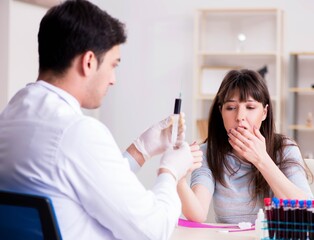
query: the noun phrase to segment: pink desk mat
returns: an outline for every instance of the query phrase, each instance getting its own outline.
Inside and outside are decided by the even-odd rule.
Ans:
[[[238,225],[221,225],[217,224],[217,225],[212,224],[200,223],[187,220],[180,218],[179,217],[178,224],[179,226],[191,228],[234,228],[239,229]]]

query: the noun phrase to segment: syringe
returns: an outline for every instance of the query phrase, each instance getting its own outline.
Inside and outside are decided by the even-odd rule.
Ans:
[[[181,93],[178,99],[177,97],[175,100],[174,113],[173,120],[172,131],[171,142],[174,147],[176,144],[178,132],[178,126],[180,114],[181,106],[181,101],[182,103],[181,97]]]

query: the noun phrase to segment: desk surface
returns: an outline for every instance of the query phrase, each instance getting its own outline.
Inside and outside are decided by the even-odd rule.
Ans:
[[[223,232],[222,233],[223,229],[203,228],[192,228],[177,226],[179,227],[176,227],[174,232],[171,238],[171,240],[256,240],[257,238],[254,231],[232,232]]]

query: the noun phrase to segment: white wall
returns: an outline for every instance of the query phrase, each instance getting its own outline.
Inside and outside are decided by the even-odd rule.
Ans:
[[[44,8],[17,1],[9,0],[0,0],[0,23],[1,29],[0,48],[1,52],[0,59],[0,82],[0,111],[4,107],[8,100],[22,87],[27,83],[36,80],[38,71],[37,37],[37,34],[40,20],[47,10]]]
[[[14,95],[17,91],[27,83],[37,80],[38,70],[37,38],[37,34],[39,27],[39,22],[47,10],[47,9],[40,7],[17,1],[10,1],[9,32],[10,47],[9,48],[10,53],[9,64],[9,76],[8,89],[9,87],[8,96],[10,97]]]
[[[0,110],[1,110],[7,100],[8,81],[6,80],[10,77],[8,77],[8,70],[9,50],[8,52],[9,46],[9,27],[8,23],[9,15],[9,2],[7,1],[0,1],[0,54],[0,106]]]
[[[152,1],[138,0],[116,0],[110,3],[99,0],[97,4],[110,13],[125,22],[128,30],[128,41],[123,50],[117,84],[113,87],[105,100],[101,112],[101,119],[109,126],[122,150],[146,127],[171,113],[173,109],[173,102],[179,91],[179,81],[183,81],[183,100],[182,107],[187,119],[187,140],[192,142],[191,121],[192,105],[193,55],[193,38],[194,10],[203,7],[225,8],[242,7],[248,8],[253,7],[267,8],[278,7],[284,11],[284,30],[283,35],[284,47],[284,67],[287,67],[288,53],[292,51],[314,51],[314,28],[308,27],[314,20],[314,2],[306,0],[276,0],[260,1],[256,0],[238,1],[233,0],[209,1],[156,0]],[[157,165],[157,161],[148,164],[138,175],[148,187],[154,180],[152,171]],[[284,80],[287,80],[285,68]]]
[[[108,13],[126,23],[128,35],[128,40],[122,49],[122,61],[118,69],[117,83],[110,90],[100,110],[100,118],[111,130],[119,146],[123,150],[147,127],[172,113],[174,101],[180,90],[180,81],[182,81],[182,91],[183,97],[182,110],[186,113],[187,125],[187,140],[192,141],[191,127],[193,66],[193,36],[194,10],[203,7],[223,7],[227,8],[240,7],[258,7],[263,8],[278,7],[284,10],[285,14],[284,45],[285,65],[287,61],[288,51],[314,51],[314,28],[310,27],[314,20],[314,2],[307,0],[219,0],[199,0],[195,1],[185,0],[118,0],[112,1],[92,0]],[[0,78],[1,82],[0,109],[4,106],[5,102],[21,87],[28,82],[35,81],[38,69],[37,48],[37,33],[39,21],[47,9],[11,0],[0,0],[0,25],[1,29],[0,48],[1,52],[0,61]],[[154,179],[158,158],[148,163],[138,175],[146,186],[151,186]],[[10,7],[8,16],[8,6]]]

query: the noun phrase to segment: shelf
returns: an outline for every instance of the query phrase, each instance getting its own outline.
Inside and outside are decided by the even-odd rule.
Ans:
[[[204,8],[202,9],[197,9],[197,11],[204,13],[223,13],[234,14],[246,12],[249,13],[256,15],[255,14],[261,13],[264,15],[265,13],[274,14],[279,10],[275,8],[236,8]]]
[[[314,93],[314,88],[299,88],[295,87],[293,88],[289,88],[289,92],[304,93]]]
[[[257,56],[264,57],[276,57],[277,53],[275,52],[239,52],[234,51],[230,52],[226,52],[222,51],[220,52],[204,51],[200,51],[199,50],[198,55],[203,56],[234,56],[255,57],[259,57]]]
[[[202,94],[204,95],[199,94],[201,95],[197,95],[194,97],[198,100],[213,100],[216,95],[217,94]],[[273,101],[277,101],[277,97],[275,96],[271,96],[271,100]]]
[[[314,52],[291,52],[290,55],[301,56],[314,56]]]
[[[197,94],[196,99],[201,100],[213,100],[216,95],[215,94],[212,94],[208,95],[198,95]]]
[[[194,37],[195,43],[194,57],[193,114],[193,140],[205,139],[200,129],[204,129],[200,119],[206,119],[213,100],[224,76],[228,72],[232,69],[247,69],[258,70],[266,66],[268,71],[265,77],[274,107],[274,116],[277,130],[281,131],[281,90],[282,86],[281,82],[282,74],[282,24],[283,14],[281,10],[273,8],[230,8],[210,9],[207,8],[203,9],[198,9],[195,14],[195,27]]]
[[[290,124],[289,129],[294,130],[309,131],[314,131],[314,127],[309,127],[305,125],[291,125]]]
[[[289,85],[288,92],[290,93],[287,99],[287,108],[288,130],[288,135],[297,142],[304,156],[308,153],[313,153],[314,149],[313,148],[312,141],[314,130],[314,126],[308,126],[307,123],[312,123],[314,110],[313,106],[314,96],[314,88],[310,87],[314,82],[313,76],[314,72],[313,66],[314,60],[314,51],[301,51],[299,52],[290,52],[289,57]]]

